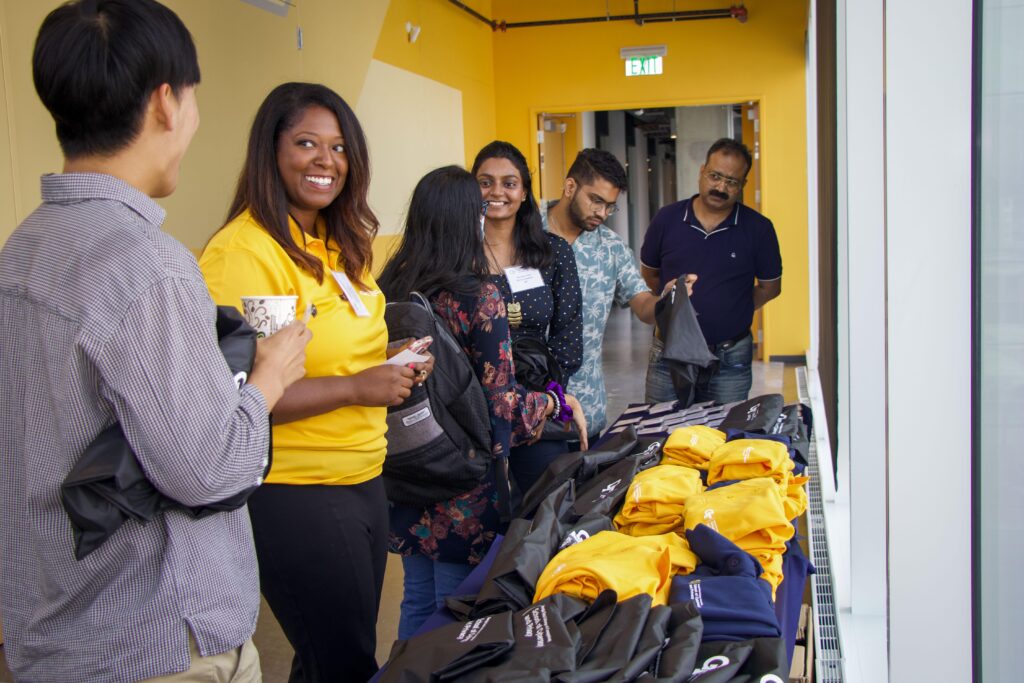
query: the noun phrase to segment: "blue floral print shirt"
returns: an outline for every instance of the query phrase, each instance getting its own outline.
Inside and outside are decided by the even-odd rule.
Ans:
[[[581,368],[570,378],[566,391],[577,398],[584,410],[589,435],[596,436],[606,425],[607,398],[602,365],[602,343],[606,325],[613,303],[624,308],[638,294],[650,291],[641,276],[633,252],[614,231],[602,224],[592,232],[583,231],[571,246],[575,258],[582,296],[583,350]],[[542,217],[547,231],[547,212]]]

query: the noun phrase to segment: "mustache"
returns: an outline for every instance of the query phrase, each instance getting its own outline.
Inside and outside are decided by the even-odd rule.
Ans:
[[[727,194],[717,190],[712,189],[709,192],[710,195],[723,200],[726,200],[730,197]]]

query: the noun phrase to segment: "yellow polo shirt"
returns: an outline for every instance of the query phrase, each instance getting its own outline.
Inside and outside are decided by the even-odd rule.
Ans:
[[[205,248],[199,263],[215,303],[241,308],[241,296],[261,295],[298,295],[297,310],[300,316],[310,302],[316,306],[317,315],[308,323],[313,336],[306,350],[306,377],[349,376],[385,362],[388,335],[384,319],[385,297],[368,271],[361,279],[366,285],[359,295],[371,315],[359,318],[330,272],[339,269],[340,251],[336,245],[304,234],[293,220],[291,224],[293,239],[322,261],[325,269],[323,283],[292,260],[264,228],[246,211],[219,231]],[[386,407],[345,406],[329,412],[273,427],[273,462],[266,483],[351,485],[368,481],[381,473],[386,450]]]
[[[615,589],[619,603],[642,592],[652,595],[652,605],[663,605],[668,603],[672,577],[677,574],[690,574],[699,562],[685,538],[675,533],[635,537],[612,531],[603,531],[561,551],[552,558],[537,580],[534,603],[554,593],[563,593],[591,602],[605,589]]]

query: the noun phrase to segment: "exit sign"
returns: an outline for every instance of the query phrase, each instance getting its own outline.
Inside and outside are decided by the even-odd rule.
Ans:
[[[626,77],[637,76],[662,75],[663,66],[663,58],[660,56],[637,56],[624,59]]]

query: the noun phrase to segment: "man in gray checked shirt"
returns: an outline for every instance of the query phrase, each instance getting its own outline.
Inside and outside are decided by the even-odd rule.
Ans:
[[[239,390],[217,345],[214,306],[190,251],[160,229],[165,213],[152,198],[168,196],[176,187],[179,165],[199,122],[195,93],[200,73],[191,36],[176,14],[153,0],[81,0],[58,7],[44,20],[35,45],[32,68],[37,92],[53,117],[65,160],[63,173],[42,177],[42,203],[15,231],[0,252],[0,474],[0,608],[3,615],[7,661],[18,681],[195,681],[199,671],[220,673],[216,680],[258,681],[261,669],[251,640],[259,605],[258,573],[246,507],[197,519],[180,510],[166,510],[145,526],[131,519],[89,556],[76,562],[71,524],[60,504],[60,483],[87,446],[107,426],[119,422],[147,477],[161,493],[190,507],[213,503],[259,483],[268,450],[268,412],[289,384],[302,376],[309,331],[298,322],[259,344],[250,381]]]

